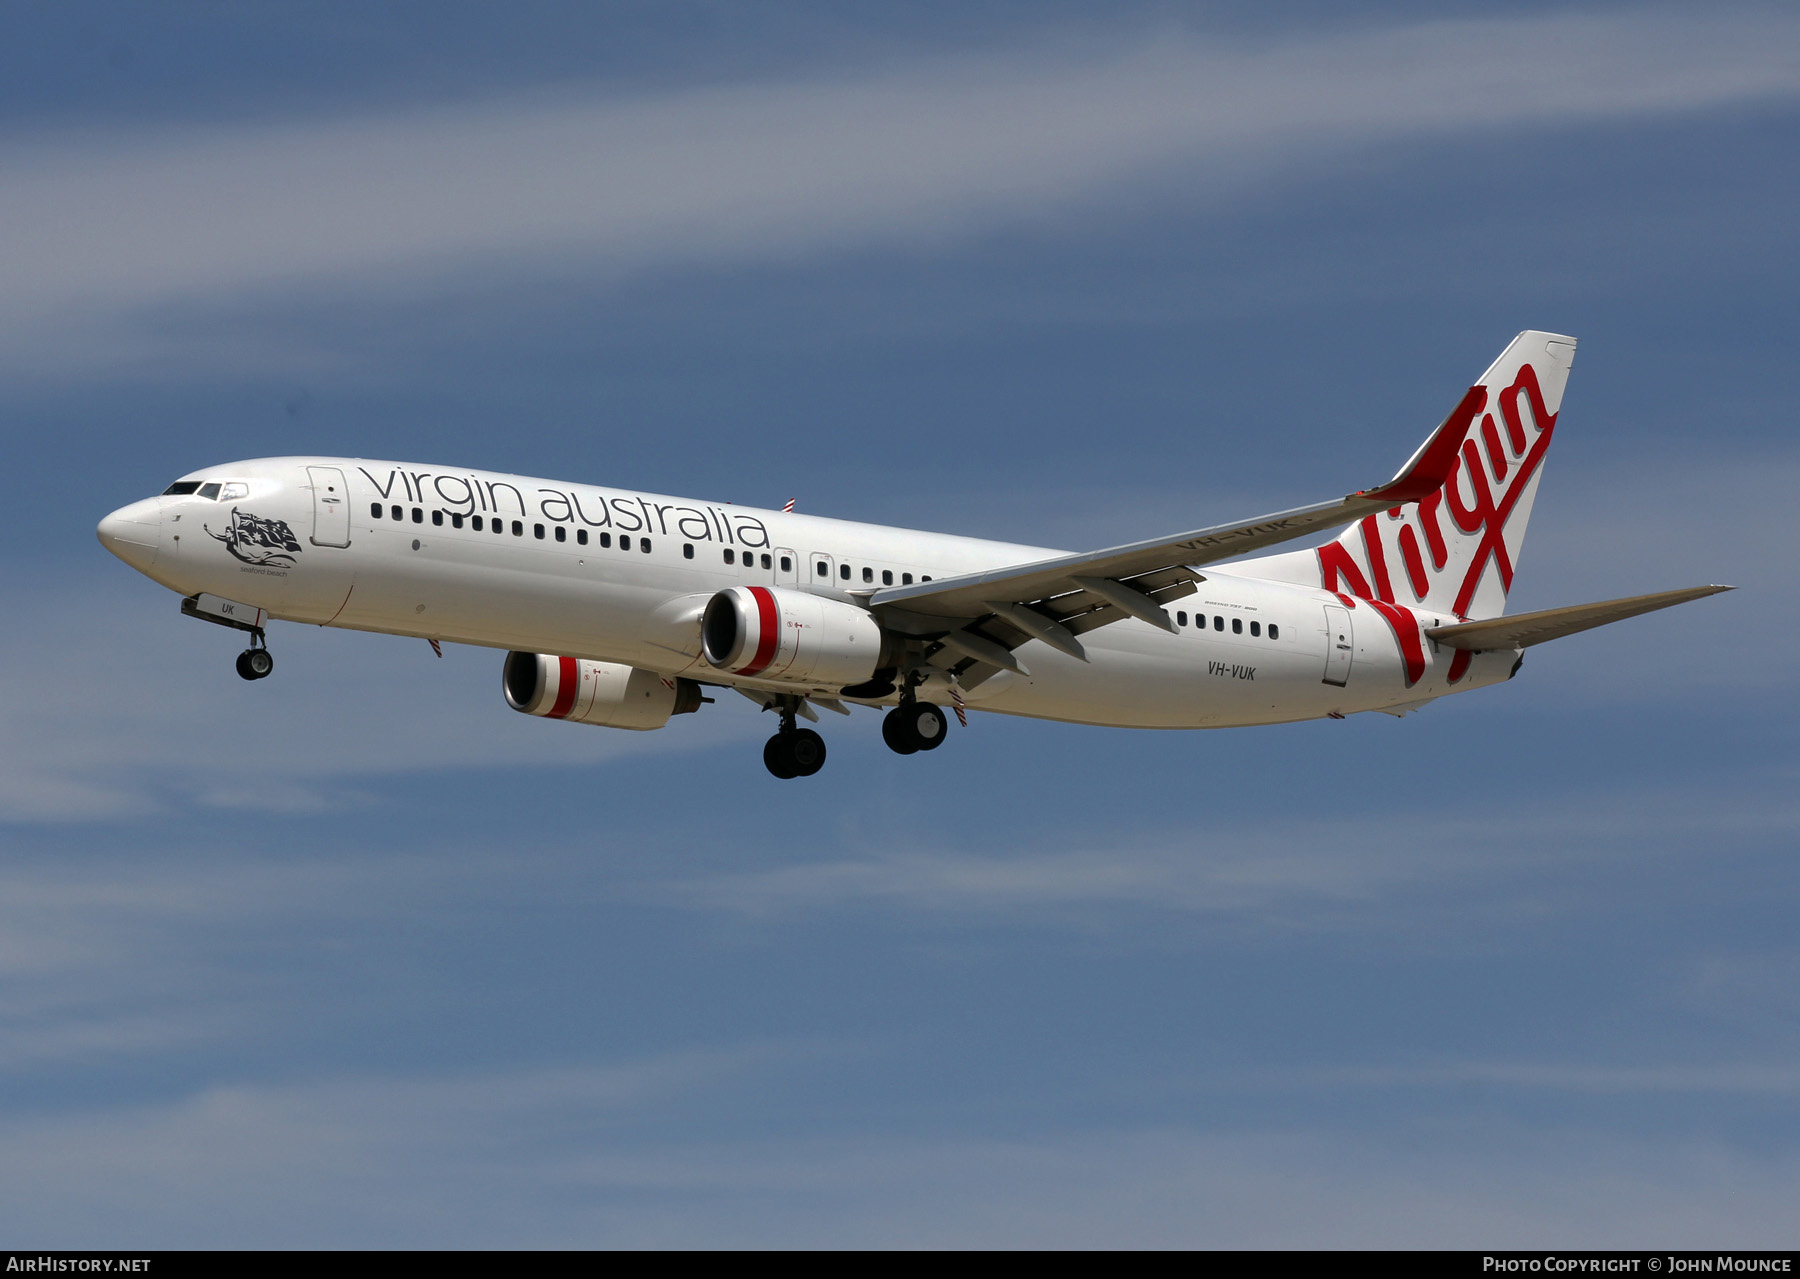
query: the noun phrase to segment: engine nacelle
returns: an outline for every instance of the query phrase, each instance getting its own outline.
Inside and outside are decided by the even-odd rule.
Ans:
[[[742,676],[836,688],[866,682],[883,663],[883,633],[868,612],[853,605],[794,590],[756,586],[738,586],[716,593],[706,607],[702,622],[702,647],[705,660],[716,668]]]
[[[507,654],[503,670],[503,686],[507,702],[516,710],[533,715],[632,730],[649,730],[664,727],[671,715],[695,712],[702,701],[701,686],[693,680],[664,676],[629,666],[589,660],[513,651]]]

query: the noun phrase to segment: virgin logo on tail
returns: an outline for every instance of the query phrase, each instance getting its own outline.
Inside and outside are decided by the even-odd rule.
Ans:
[[[1423,676],[1425,664],[1420,624],[1412,609],[1420,607],[1464,617],[1470,613],[1490,564],[1497,575],[1499,598],[1486,600],[1483,615],[1498,615],[1514,576],[1514,556],[1523,534],[1523,517],[1508,548],[1508,524],[1516,512],[1528,518],[1530,494],[1553,435],[1556,416],[1548,411],[1534,367],[1524,364],[1511,384],[1493,399],[1500,421],[1488,407],[1485,387],[1473,411],[1481,417],[1465,437],[1445,486],[1415,503],[1366,517],[1335,541],[1317,549],[1322,587],[1369,603],[1392,627],[1404,660],[1408,687]],[[1469,654],[1458,651],[1449,676],[1453,683],[1467,670]]]

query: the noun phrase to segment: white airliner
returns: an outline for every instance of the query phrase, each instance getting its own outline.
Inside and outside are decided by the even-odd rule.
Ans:
[[[826,759],[823,739],[795,718],[884,705],[883,739],[902,755],[938,747],[948,731],[941,705],[1088,724],[1153,728],[1216,728],[1415,709],[1436,697],[1509,680],[1527,646],[1726,589],[1706,586],[1509,617],[1502,614],[1575,350],[1575,339],[1531,330],[1516,338],[1391,482],[1329,502],[1085,554],[466,469],[326,457],[264,458],[202,469],[100,521],[100,541],[120,559],[183,596],[182,612],[249,632],[237,673],[258,680],[273,670],[264,627],[273,618],[505,649],[502,690],[515,711],[595,725],[651,730],[708,702],[704,688],[732,688],[781,716],[763,759],[777,778],[813,775]],[[1336,541],[1268,556],[1266,548],[1348,523]]]

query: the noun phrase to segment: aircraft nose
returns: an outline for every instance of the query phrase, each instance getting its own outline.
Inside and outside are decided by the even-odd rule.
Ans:
[[[108,515],[99,522],[97,534],[102,546],[133,567],[145,572],[155,560],[161,542],[162,528],[161,501],[155,497],[124,506]]]

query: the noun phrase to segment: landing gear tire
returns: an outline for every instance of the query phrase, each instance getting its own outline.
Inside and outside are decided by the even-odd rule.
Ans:
[[[823,767],[827,752],[824,740],[813,730],[796,728],[796,713],[804,698],[785,694],[780,701],[781,728],[764,746],[764,763],[771,774],[783,780],[813,775]]]
[[[766,768],[774,777],[785,780],[792,779],[799,775],[798,766],[789,748],[788,734],[778,733],[768,740],[764,747],[763,757]]]
[[[244,651],[238,655],[235,665],[238,675],[248,681],[260,680],[272,673],[274,663],[272,656],[265,648],[252,648]]]
[[[827,750],[823,738],[815,731],[808,729],[798,729],[792,735],[787,749],[789,757],[793,760],[797,775],[803,777],[815,774],[824,766]]]
[[[816,774],[824,765],[827,753],[825,742],[819,734],[809,729],[780,731],[766,742],[763,754],[765,766],[772,775],[784,780]]]
[[[912,707],[911,732],[921,751],[934,750],[943,743],[947,735],[947,720],[942,710],[933,703],[918,702]]]
[[[881,722],[881,731],[884,741],[890,749],[899,754],[908,755],[915,753],[920,749],[917,743],[910,738],[905,723],[905,717],[900,709],[896,709],[886,714]]]
[[[933,750],[941,745],[947,735],[947,721],[941,709],[932,703],[912,701],[903,704],[886,715],[882,722],[882,735],[887,745],[897,753],[904,754]]]

